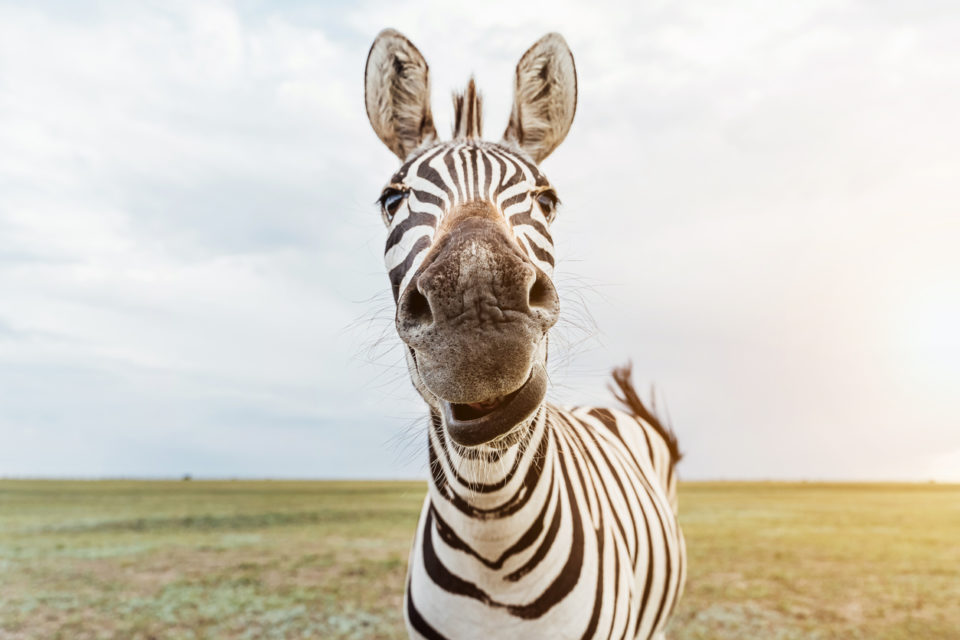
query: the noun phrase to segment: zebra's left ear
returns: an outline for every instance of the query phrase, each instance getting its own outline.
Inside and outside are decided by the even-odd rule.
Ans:
[[[365,99],[367,115],[374,130],[387,147],[403,160],[415,149],[437,137],[430,106],[429,68],[420,51],[403,35],[392,29],[385,29],[376,37],[368,55],[365,71]]]
[[[549,33],[536,42],[521,58],[516,69],[514,105],[503,141],[516,145],[528,153],[538,164],[550,154],[562,141],[568,133],[575,114],[577,95],[577,80],[573,56],[563,37],[556,33]]]

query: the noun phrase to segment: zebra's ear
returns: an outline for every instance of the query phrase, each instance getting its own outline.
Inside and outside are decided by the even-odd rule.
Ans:
[[[437,138],[430,107],[429,68],[421,53],[406,37],[393,29],[385,29],[376,37],[368,55],[365,71],[365,99],[367,115],[374,130],[387,147],[403,160],[416,148]]]
[[[563,37],[556,33],[549,33],[536,42],[521,58],[516,69],[515,93],[512,113],[503,139],[523,149],[538,163],[548,156],[562,141],[568,133],[575,114],[577,95],[577,80],[573,56]]]

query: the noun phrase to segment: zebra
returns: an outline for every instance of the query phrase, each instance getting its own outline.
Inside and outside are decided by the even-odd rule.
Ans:
[[[545,402],[548,332],[558,319],[559,301],[552,279],[555,263],[550,227],[560,202],[557,193],[538,166],[566,137],[576,110],[577,82],[573,56],[562,36],[550,32],[525,52],[516,68],[514,105],[501,143],[482,141],[482,102],[473,78],[455,98],[452,140],[439,140],[430,108],[429,68],[420,51],[401,33],[387,28],[378,35],[369,51],[365,71],[365,101],[368,118],[377,136],[402,162],[377,201],[388,233],[384,257],[396,307],[395,325],[404,349],[412,383],[428,406],[429,483],[409,559],[403,613],[410,638],[552,638],[660,638],[686,582],[685,544],[677,517],[677,439],[642,403],[633,388],[629,366],[614,370],[615,395],[625,409],[585,407],[563,408]]]

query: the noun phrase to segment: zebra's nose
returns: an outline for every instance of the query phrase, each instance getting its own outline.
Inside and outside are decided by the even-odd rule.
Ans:
[[[425,329],[434,323],[435,316],[433,308],[449,306],[441,297],[440,293],[443,287],[425,278],[417,278],[401,298],[398,309],[398,317],[409,330]],[[558,295],[552,282],[541,270],[533,270],[526,286],[526,306],[517,310],[526,312],[540,327],[541,331],[546,332],[557,322],[559,307]],[[478,321],[490,320],[495,321],[508,319],[508,313],[500,306],[496,297],[489,292],[466,292],[462,299],[472,299],[477,302],[476,308],[472,310]],[[464,314],[472,311],[463,308]]]
[[[397,323],[402,339],[412,338],[426,330],[446,331],[503,325],[506,332],[508,324],[520,323],[537,333],[543,334],[556,323],[559,313],[559,303],[556,289],[548,276],[521,253],[515,242],[497,225],[488,220],[474,218],[465,221],[439,243],[418,274],[402,294],[398,303]]]
[[[545,333],[557,320],[559,307],[556,292],[547,275],[536,267],[504,226],[491,219],[469,216],[440,237],[398,300],[396,324],[399,336],[413,352],[420,381],[437,397],[451,403],[481,403],[504,397],[518,390],[530,379],[532,368],[545,349]]]

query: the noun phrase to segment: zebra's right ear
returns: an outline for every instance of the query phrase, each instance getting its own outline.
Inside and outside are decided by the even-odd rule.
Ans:
[[[549,33],[536,42],[521,58],[516,69],[514,104],[508,125],[504,135],[504,140],[521,148],[538,164],[544,159],[563,141],[569,130],[575,114],[577,98],[577,80],[573,56],[563,37],[557,33]]]
[[[367,115],[374,130],[387,147],[403,160],[415,149],[437,137],[430,108],[429,68],[420,51],[403,35],[392,29],[385,29],[376,38],[369,52],[365,70],[365,99]]]

